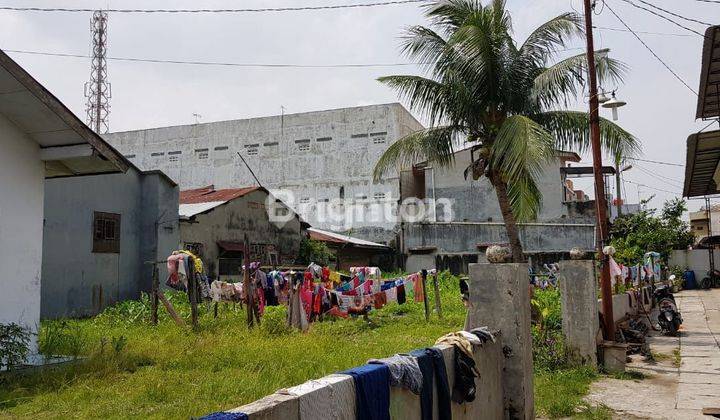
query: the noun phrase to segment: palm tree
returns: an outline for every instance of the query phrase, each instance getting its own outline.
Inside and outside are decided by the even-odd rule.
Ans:
[[[495,189],[515,263],[524,259],[516,223],[533,220],[541,207],[542,196],[536,181],[547,163],[557,156],[557,149],[584,152],[590,145],[588,113],[562,110],[583,91],[587,65],[585,54],[571,56],[550,64],[558,54],[567,50],[567,44],[575,37],[584,36],[579,15],[569,12],[556,17],[534,30],[519,47],[512,38],[512,22],[503,0],[496,0],[485,6],[478,0],[441,0],[424,7],[431,25],[410,27],[403,38],[402,51],[408,57],[421,63],[428,76],[400,75],[382,77],[378,80],[394,89],[409,102],[410,108],[426,116],[431,126],[402,138],[388,148],[373,169],[376,183],[389,171],[429,160],[439,167],[454,164],[453,152],[460,139],[473,143],[473,160],[465,173],[486,177]],[[630,155],[639,151],[638,141],[630,134],[608,120],[601,119],[601,139],[604,149],[615,155]],[[596,60],[598,81],[607,84],[621,81],[626,65],[607,57],[607,51],[599,51]]]

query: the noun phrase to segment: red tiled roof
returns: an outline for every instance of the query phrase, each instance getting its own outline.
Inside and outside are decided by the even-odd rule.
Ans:
[[[191,204],[222,201],[226,202],[243,196],[254,191],[263,189],[257,186],[240,188],[215,190],[213,184],[205,187],[195,189],[180,191],[179,202],[181,204]]]
[[[310,239],[325,242],[339,243],[342,244],[348,243],[348,241],[333,237],[315,230],[310,230],[308,231]]]

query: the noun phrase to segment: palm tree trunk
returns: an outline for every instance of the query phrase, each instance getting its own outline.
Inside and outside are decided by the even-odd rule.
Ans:
[[[507,190],[507,185],[497,173],[492,173],[492,183],[495,189],[501,211],[505,225],[506,233],[509,238],[513,262],[520,263],[525,261],[521,242],[520,242],[518,226],[514,215],[510,206]]]

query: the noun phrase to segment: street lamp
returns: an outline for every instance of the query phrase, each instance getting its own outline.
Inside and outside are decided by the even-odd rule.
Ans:
[[[614,91],[613,91],[611,99],[604,102],[603,104],[599,97],[597,102],[601,102],[603,108],[608,108],[612,109],[612,113],[613,121],[618,121],[618,114],[617,110],[618,108],[626,105],[626,102],[617,99]]]

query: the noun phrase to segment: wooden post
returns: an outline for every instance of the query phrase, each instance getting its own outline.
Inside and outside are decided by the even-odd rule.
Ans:
[[[433,282],[435,298],[434,300],[435,302],[435,308],[438,315],[440,319],[443,319],[442,311],[441,306],[440,294],[438,281],[438,277],[437,270],[433,276]]]
[[[159,277],[157,265],[153,264],[153,270],[151,290],[151,321],[153,325],[158,325],[158,305]]]
[[[218,315],[218,302],[215,302],[214,305],[214,318],[216,319]]]
[[[429,321],[429,307],[427,291],[426,283],[427,279],[427,270],[423,269],[421,272],[421,278],[423,291],[424,303],[425,315],[426,321]]]
[[[174,320],[178,326],[184,326],[185,324],[183,320],[178,315],[174,309],[172,305],[165,296],[161,290],[158,290],[157,293],[158,297],[163,304],[170,315]]]
[[[254,324],[253,320],[254,316],[253,310],[254,304],[253,302],[254,298],[253,294],[251,290],[249,274],[250,265],[249,256],[249,247],[247,235],[246,233],[244,238],[243,255],[243,283],[246,301],[247,309],[247,320],[248,328],[253,328]]]
[[[188,266],[190,272],[188,274],[188,292],[191,309],[191,316],[193,328],[195,329],[198,327],[197,288],[197,281],[194,262],[194,258],[188,256]]]

